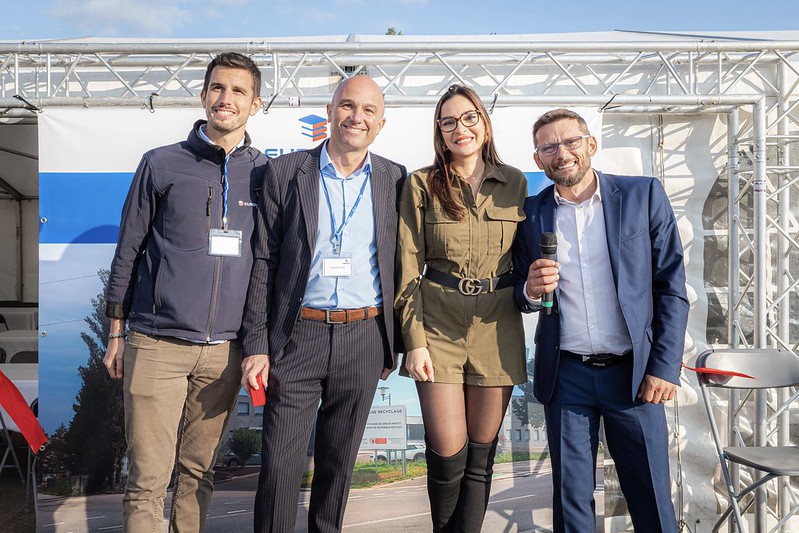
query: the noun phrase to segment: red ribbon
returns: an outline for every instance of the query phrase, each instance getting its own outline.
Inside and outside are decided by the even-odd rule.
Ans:
[[[695,372],[699,373],[721,375],[729,376],[746,378],[751,379],[755,379],[754,377],[743,373],[727,370],[723,370],[714,368],[704,367],[699,367],[695,368],[687,366],[685,363],[682,363],[682,367]]]
[[[35,454],[38,453],[47,440],[41,426],[31,410],[28,404],[19,390],[14,384],[1,370],[0,373],[0,404],[15,423]]]

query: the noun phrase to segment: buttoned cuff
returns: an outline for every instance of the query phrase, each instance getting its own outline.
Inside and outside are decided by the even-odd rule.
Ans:
[[[541,302],[542,304],[542,298],[534,299],[530,297],[526,290],[526,282],[522,291],[524,297],[528,304],[532,305],[533,311],[540,310],[542,307]]]
[[[109,318],[126,319],[129,309],[126,309],[127,306],[120,302],[112,302],[108,301],[106,304],[105,315]]]

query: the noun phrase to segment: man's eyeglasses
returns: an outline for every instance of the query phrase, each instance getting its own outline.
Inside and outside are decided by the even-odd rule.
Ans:
[[[554,156],[558,151],[560,146],[562,146],[568,151],[575,150],[581,147],[583,140],[589,138],[591,134],[584,134],[579,136],[566,139],[560,142],[545,144],[538,147],[534,150],[540,155],[547,156]]]
[[[459,117],[444,117],[437,120],[438,126],[442,132],[446,133],[454,131],[457,127],[458,121],[466,127],[472,127],[478,124],[480,120],[480,114],[476,109],[462,113]]]

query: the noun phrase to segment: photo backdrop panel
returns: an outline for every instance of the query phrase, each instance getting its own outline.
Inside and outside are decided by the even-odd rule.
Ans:
[[[122,206],[133,175],[143,153],[155,147],[184,140],[196,120],[204,118],[201,109],[157,109],[152,113],[144,109],[120,108],[54,108],[39,116],[40,170],[40,320],[44,333],[40,346],[42,393],[40,415],[46,431],[51,432],[61,423],[68,425],[73,414],[71,408],[81,383],[77,368],[88,363],[89,351],[81,333],[91,334],[86,320],[94,311],[92,300],[104,290],[97,271],[109,268],[117,237]],[[317,146],[329,136],[326,108],[279,108],[252,116],[247,126],[253,145],[272,157]],[[409,172],[433,163],[433,108],[429,107],[387,108],[385,126],[372,147],[374,152],[404,164]],[[533,161],[532,124],[548,108],[538,107],[495,108],[491,116],[498,151],[505,162],[521,169],[528,177],[530,193],[536,192],[549,183]],[[407,379],[392,377],[390,383],[397,396],[407,399],[410,416],[420,414],[415,392]],[[601,142],[602,115],[593,108],[574,108],[588,120],[590,129]]]

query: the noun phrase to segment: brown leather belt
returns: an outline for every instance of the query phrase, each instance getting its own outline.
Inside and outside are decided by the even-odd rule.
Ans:
[[[383,307],[369,307],[350,309],[330,310],[316,309],[302,306],[300,315],[302,319],[321,321],[330,324],[340,324],[365,320],[381,315],[383,312]]]

